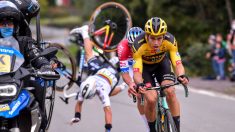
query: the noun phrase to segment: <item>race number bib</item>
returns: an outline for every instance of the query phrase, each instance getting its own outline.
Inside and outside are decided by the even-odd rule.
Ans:
[[[11,57],[8,55],[4,54],[0,54],[0,72],[6,73],[10,72],[11,68]]]

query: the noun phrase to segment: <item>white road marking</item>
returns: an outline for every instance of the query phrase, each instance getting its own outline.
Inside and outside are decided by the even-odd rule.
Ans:
[[[188,90],[189,88],[189,95],[190,97],[190,92],[197,93],[197,94],[206,95],[212,97],[220,98],[230,100],[235,101],[235,97],[224,94],[217,92],[205,90],[199,89],[197,89],[193,87],[189,87]],[[182,87],[180,86],[176,86],[177,90],[181,90],[184,91],[184,89],[179,87]]]

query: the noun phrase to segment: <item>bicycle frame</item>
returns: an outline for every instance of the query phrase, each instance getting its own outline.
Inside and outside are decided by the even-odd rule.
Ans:
[[[149,88],[146,89],[149,90],[156,90],[158,93],[156,108],[156,120],[157,118],[156,125],[156,129],[160,130],[160,132],[164,132],[169,129],[170,130],[175,129],[175,126],[176,125],[168,123],[173,121],[172,116],[170,116],[171,118],[170,120],[169,116],[170,112],[169,111],[169,107],[167,103],[166,98],[164,91],[164,89],[168,88],[172,86],[180,84],[179,82],[175,82],[175,83],[162,86],[158,86]],[[185,90],[185,96],[188,97],[188,89],[184,84],[183,86]],[[141,97],[141,102],[142,106],[144,104],[143,99],[143,94]],[[156,85],[158,84],[156,81]],[[172,127],[173,125],[174,127]]]
[[[80,86],[82,77],[84,62],[85,64],[85,52],[84,47],[81,47],[80,45],[80,59],[78,73],[78,77],[76,82],[78,86]]]
[[[164,97],[159,96],[158,101],[159,99],[158,103],[162,103],[161,104],[164,109],[169,109],[169,107],[167,103],[165,95]]]
[[[92,36],[99,36],[105,33],[105,38],[103,44],[104,42],[103,48],[106,49],[110,44],[113,38],[114,34],[114,32],[111,32],[111,34],[109,38],[110,31],[110,27],[111,29],[112,31],[112,28],[109,26],[111,25],[105,25],[105,26],[95,31]]]
[[[84,47],[80,46],[79,49],[80,47],[80,57],[79,61],[80,59],[78,73],[78,77],[76,81],[73,81],[79,86],[80,86],[82,79],[83,74],[83,70],[85,62],[85,52]],[[67,86],[68,88],[67,84],[63,89],[63,94],[64,98],[62,97],[59,98],[67,104],[68,104],[68,102],[69,98],[76,97],[76,100],[78,96],[78,92],[74,92],[69,94],[67,92]],[[65,73],[62,71],[64,73],[60,73],[62,74],[67,77],[67,78],[71,79],[71,77],[70,76],[66,76],[66,75],[70,73]]]
[[[82,78],[83,69],[85,61],[85,52],[84,47],[80,46],[80,59],[78,73],[78,77],[76,81],[74,82],[79,86],[80,86]],[[62,97],[59,98],[67,104],[68,104],[68,102],[69,98],[74,97],[76,97],[76,100],[78,96],[78,92],[74,92],[70,94],[67,93],[67,89],[68,85],[66,85],[63,89],[63,94],[64,98]]]

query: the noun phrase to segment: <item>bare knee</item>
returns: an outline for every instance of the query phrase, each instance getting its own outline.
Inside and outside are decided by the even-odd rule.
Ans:
[[[164,90],[165,94],[166,94],[166,98],[172,100],[174,100],[176,98],[175,89],[174,87],[170,87],[170,88]]]
[[[146,93],[145,95],[145,99],[147,107],[151,109],[151,108],[155,108],[156,103],[157,99],[157,93],[154,93],[157,91],[152,91],[152,93]]]

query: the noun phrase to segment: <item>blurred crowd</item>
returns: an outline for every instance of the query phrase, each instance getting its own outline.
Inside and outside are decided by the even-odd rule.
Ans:
[[[231,81],[235,81],[235,21],[234,19],[231,25],[231,28],[229,32],[226,36],[226,41],[224,38],[223,40],[223,35],[220,33],[215,34],[211,34],[208,39],[208,45],[209,43],[207,54],[206,52],[206,57],[209,61],[210,60],[213,71],[213,75],[208,78],[209,79],[223,80],[230,79]]]

